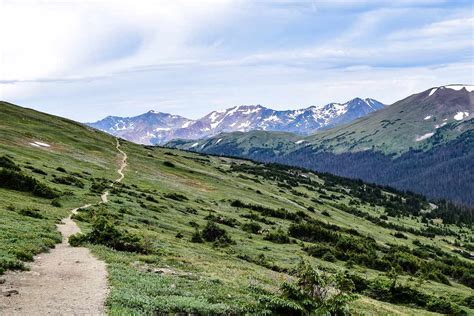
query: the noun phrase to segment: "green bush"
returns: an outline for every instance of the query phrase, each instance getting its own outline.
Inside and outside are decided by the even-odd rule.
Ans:
[[[185,196],[181,194],[177,193],[169,193],[164,195],[165,199],[166,198],[172,199],[178,201],[185,201],[189,199]]]
[[[250,233],[257,234],[261,231],[262,228],[260,224],[257,223],[252,221],[252,222],[245,223],[241,226],[242,230]]]
[[[281,244],[290,243],[290,239],[286,233],[280,228],[278,230],[269,232],[264,236],[264,240],[267,240],[276,243]]]
[[[60,207],[62,206],[58,198],[56,198],[51,201],[51,205],[55,207]]]
[[[472,295],[467,297],[463,300],[462,304],[472,309],[474,309],[474,295]]]
[[[226,235],[226,231],[218,226],[216,224],[214,221],[208,221],[206,226],[205,227],[202,232],[202,237],[207,241],[214,241],[223,236]]]
[[[216,245],[224,246],[233,243],[232,238],[228,235],[227,231],[219,227],[216,223],[212,221],[208,221],[202,232],[202,237],[205,241],[212,242],[216,242]]]
[[[440,298],[433,298],[428,302],[426,306],[427,310],[440,313],[452,315],[457,315],[461,314],[461,309],[456,305],[444,298],[438,297]]]
[[[351,293],[354,289],[354,285],[351,279],[342,274],[331,275],[316,270],[302,260],[296,272],[297,281],[294,283],[283,283],[281,287],[282,294],[279,299],[267,300],[266,305],[273,313],[279,313],[284,306],[284,313],[290,315],[350,315],[349,303],[357,297]],[[270,302],[278,304],[268,304]]]
[[[106,179],[94,179],[93,183],[91,186],[90,191],[94,193],[101,193],[110,188],[110,182]]]
[[[196,228],[195,232],[193,233],[191,238],[191,242],[196,243],[202,243],[203,241],[202,236],[200,231]]]
[[[0,187],[19,191],[30,192],[37,196],[51,199],[57,197],[58,195],[54,190],[30,176],[26,175],[22,172],[1,168],[0,171]]]
[[[224,216],[216,216],[214,215],[210,212],[204,219],[206,220],[215,222],[221,224],[231,227],[235,227],[235,226],[240,224],[236,219]]]
[[[6,156],[2,156],[1,158],[0,156],[0,167],[2,167],[6,169],[10,169],[15,171],[19,171],[21,170],[13,161],[13,160]]]
[[[393,232],[393,236],[397,238],[406,239],[407,239],[407,235],[406,237],[403,233],[399,232],[395,232],[394,234]]]
[[[84,188],[84,183],[79,179],[73,176],[64,176],[60,177],[55,177],[52,181],[52,182],[65,185],[70,185],[75,186],[80,188]]]
[[[160,202],[155,198],[155,197],[151,195],[147,195],[146,198],[146,200],[151,202],[158,203]]]
[[[14,252],[15,257],[19,260],[24,261],[30,261],[30,262],[34,260],[33,253],[29,251],[21,249],[16,249]]]
[[[173,168],[175,167],[175,164],[169,161],[164,161],[163,164],[165,166]]]
[[[85,235],[82,234],[74,235],[69,238],[69,243],[73,246],[77,246],[85,242],[88,242],[92,244],[101,244],[119,251],[135,252],[138,253],[147,254],[151,252],[150,248],[141,237],[123,230],[117,229],[115,224],[102,215],[96,218],[93,223],[91,232]]]
[[[82,245],[87,242],[88,242],[88,240],[87,236],[81,233],[76,233],[78,234],[71,235],[68,239],[69,244],[73,247],[78,247]]]
[[[38,209],[32,209],[26,208],[28,209],[23,209],[18,212],[20,214],[24,216],[32,217],[33,218],[41,219],[45,218],[43,216]]]
[[[330,262],[335,262],[337,260],[335,256],[330,252],[326,252],[321,258],[322,260]]]
[[[47,173],[41,169],[31,166],[26,166],[24,167],[30,170],[34,173],[36,173],[42,175],[47,175]]]

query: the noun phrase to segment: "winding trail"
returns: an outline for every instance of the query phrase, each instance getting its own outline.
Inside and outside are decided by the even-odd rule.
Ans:
[[[62,242],[48,252],[36,256],[34,262],[29,265],[31,271],[21,272],[8,272],[0,278],[6,280],[1,289],[3,294],[15,289],[19,294],[14,293],[10,296],[0,295],[0,315],[102,315],[106,312],[104,304],[108,293],[106,264],[93,256],[88,248],[80,247],[71,247],[68,242],[70,236],[81,231],[71,217],[80,209],[92,206],[88,204],[72,210],[70,215],[56,226],[63,236]],[[114,183],[122,182],[124,176],[123,171],[127,165],[127,155],[121,149],[118,138],[116,148],[122,156],[120,166],[117,171],[120,176]],[[108,190],[101,197],[101,203],[107,203]]]
[[[113,187],[114,183],[119,183],[123,180],[125,176],[123,172],[123,171],[127,165],[127,161],[128,157],[126,153],[122,150],[120,148],[120,144],[118,138],[116,140],[116,150],[120,152],[122,156],[122,160],[121,160],[119,169],[117,171],[118,175],[119,173],[119,178],[115,180],[115,182],[111,184],[111,187]],[[107,203],[108,201],[109,190],[106,190],[101,196],[101,202],[99,203]]]

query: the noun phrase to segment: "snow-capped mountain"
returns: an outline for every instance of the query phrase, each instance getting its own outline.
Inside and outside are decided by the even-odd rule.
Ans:
[[[193,121],[177,115],[152,111],[150,111],[141,115],[133,117],[125,117],[109,116],[101,120],[94,123],[86,123],[88,125],[111,134],[136,143],[145,144],[158,144],[166,142],[171,132],[178,128],[184,128],[193,122]]]
[[[197,120],[191,120],[179,116],[151,111],[147,113],[134,117],[123,118],[110,116],[102,120],[88,125],[131,141],[144,144],[163,144],[173,139],[197,139],[209,137],[225,132],[259,130],[292,132],[304,135],[312,133],[319,129],[333,126],[339,124],[346,123],[375,111],[384,108],[383,104],[373,99],[364,99],[356,98],[345,103],[332,103],[321,106],[312,106],[304,109],[279,111],[264,107],[260,105],[242,105],[219,111],[214,111]]]

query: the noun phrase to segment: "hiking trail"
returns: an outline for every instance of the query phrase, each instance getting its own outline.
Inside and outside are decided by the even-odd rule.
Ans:
[[[48,252],[37,255],[34,261],[29,265],[30,271],[10,271],[1,277],[5,282],[1,285],[0,304],[0,315],[102,315],[106,313],[104,304],[108,293],[106,263],[93,256],[88,248],[82,247],[71,247],[68,242],[69,236],[80,232],[80,228],[70,217],[80,209],[90,207],[90,203],[77,208],[73,209],[68,217],[63,219],[57,227],[63,237],[62,242]],[[120,183],[124,177],[123,171],[127,165],[127,154],[121,150],[119,140],[117,139],[116,149],[122,157],[118,171],[119,177],[114,183]],[[101,195],[101,203],[107,203],[108,190]]]

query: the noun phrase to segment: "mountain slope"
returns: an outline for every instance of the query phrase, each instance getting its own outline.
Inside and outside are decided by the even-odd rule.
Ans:
[[[474,198],[471,193],[474,176],[472,132],[474,128],[474,94],[472,86],[452,85],[430,89],[408,97],[381,110],[370,114],[351,123],[339,126],[305,137],[298,137],[294,135],[274,135],[270,132],[250,132],[246,134],[223,134],[215,137],[194,142],[177,140],[169,143],[169,146],[208,153],[244,157],[262,161],[279,162],[366,180],[422,193],[435,198],[447,198],[460,203],[474,205]],[[278,147],[268,145],[268,140],[274,137],[278,140]],[[419,161],[426,161],[426,165],[420,165]],[[462,144],[463,151],[457,147]],[[425,185],[419,186],[422,180]]]
[[[293,132],[304,135],[312,133],[316,130],[348,122],[384,107],[384,105],[376,100],[356,98],[345,103],[331,103],[320,107],[313,106],[305,109],[297,110],[277,111],[258,105],[247,105],[237,106],[221,111],[214,111],[195,121],[164,113],[149,112],[139,116],[129,118],[109,117],[94,123],[87,123],[91,126],[116,136],[122,137],[130,141],[143,144],[163,144],[173,139],[196,139],[210,137],[222,132],[261,130]]]
[[[89,123],[88,125],[118,137],[137,143],[149,144],[154,143],[161,143],[168,140],[168,135],[172,130],[188,126],[192,121],[183,117],[166,113],[161,113],[153,111],[150,111],[146,113],[135,117],[124,117],[110,116],[94,123]]]
[[[86,246],[100,259],[106,261],[110,291],[107,303],[110,314],[155,314],[178,313],[215,314],[275,314],[283,309],[297,315],[299,303],[281,295],[283,280],[295,284],[296,278],[293,272],[301,259],[329,274],[348,271],[343,279],[358,285],[353,289],[359,296],[350,305],[352,313],[381,315],[473,312],[468,299],[472,295],[474,266],[468,255],[472,245],[472,212],[447,205],[432,206],[423,197],[329,175],[276,165],[265,165],[243,160],[201,155],[172,149],[143,146],[120,140],[121,149],[128,157],[123,182],[110,189],[110,183],[117,178],[116,167],[123,157],[115,148],[115,139],[106,134],[71,121],[0,102],[0,177],[0,270],[22,269],[34,254],[44,251],[60,241],[55,225],[72,207],[95,202],[104,190],[109,190],[108,203],[79,210],[73,218],[86,234],[73,237],[74,243]],[[400,271],[392,288],[390,271]],[[1,284],[2,291],[10,284]]]

